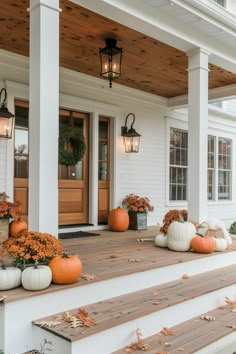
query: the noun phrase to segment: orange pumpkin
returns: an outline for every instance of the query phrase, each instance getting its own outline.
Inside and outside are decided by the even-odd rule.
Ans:
[[[28,229],[28,225],[27,225],[26,221],[20,219],[20,220],[17,221],[17,220],[12,221],[9,226],[9,235],[11,236],[15,236],[21,232],[22,231],[24,231]]]
[[[52,273],[52,282],[56,284],[70,284],[75,282],[81,277],[82,271],[82,263],[78,257],[74,255],[70,255],[64,254],[62,255],[53,257],[49,264],[48,264],[51,269]]]
[[[129,225],[129,217],[128,213],[125,209],[117,207],[119,208],[111,210],[108,216],[108,222],[109,228],[112,232],[113,231],[123,232],[127,230]]]
[[[214,252],[216,249],[216,243],[214,238],[209,236],[203,236],[197,235],[192,239],[191,243],[191,247],[195,252],[200,253],[206,254]]]

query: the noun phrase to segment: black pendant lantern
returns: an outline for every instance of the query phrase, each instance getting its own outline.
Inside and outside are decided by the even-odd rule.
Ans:
[[[0,138],[11,139],[12,135],[13,125],[13,120],[14,114],[10,113],[6,105],[7,93],[5,88],[2,88],[0,92]],[[4,95],[3,98],[2,100],[2,95]]]
[[[138,153],[139,151],[140,137],[142,136],[138,133],[137,133],[133,127],[133,125],[135,121],[135,116],[133,113],[129,113],[126,118],[125,122],[125,126],[121,127],[121,133],[123,137],[124,140],[125,150],[126,153]],[[127,120],[130,115],[134,116],[133,117],[133,120],[130,128],[128,131],[127,124]]]
[[[107,46],[100,50],[101,71],[100,75],[104,77],[109,79],[110,83],[110,89],[112,86],[112,80],[117,77],[121,76],[121,65],[123,49],[116,46],[117,41],[115,40],[117,39],[107,38],[105,41],[106,45]]]

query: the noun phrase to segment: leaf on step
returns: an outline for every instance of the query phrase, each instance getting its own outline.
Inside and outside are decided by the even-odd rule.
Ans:
[[[138,263],[142,262],[142,260],[138,258],[131,258],[133,259],[128,259],[128,262],[133,263]]]
[[[169,335],[173,335],[173,331],[170,329],[166,327],[163,327],[162,331],[160,332],[163,334],[167,336]]]
[[[144,238],[138,238],[137,241],[138,242],[153,241],[154,241],[154,237],[146,237]]]
[[[78,312],[76,317],[82,322],[84,326],[89,327],[94,326],[96,324],[95,320],[91,318],[88,316],[88,312],[84,309],[78,309]]]
[[[0,302],[4,302],[4,300],[8,297],[6,295],[0,294]]]
[[[166,342],[163,344],[167,347],[170,347],[172,344],[168,342]]]
[[[179,352],[186,350],[182,347],[181,347],[177,349]]]
[[[153,354],[169,354],[165,351],[166,352],[161,351],[163,352],[157,352]]]
[[[96,275],[94,274],[82,274],[81,278],[82,278],[88,281],[93,280],[95,279]]]
[[[63,322],[59,321],[57,319],[53,321],[45,321],[41,320],[37,321],[38,320],[34,321],[33,320],[33,324],[39,325],[41,327],[50,327],[48,328],[54,327],[62,323]]]
[[[74,317],[75,317],[74,315],[67,311],[68,312],[65,312],[58,316],[57,319],[61,319],[65,321],[66,322],[72,322]]]
[[[125,351],[126,353],[130,353],[138,350],[141,351],[147,351],[149,348],[147,344],[146,344],[142,338],[142,335],[140,329],[137,329],[136,331],[136,335],[137,339],[136,342],[131,344],[132,345],[126,346]]]
[[[74,328],[83,327],[84,325],[82,321],[74,316],[73,317],[71,321],[70,322],[69,328],[70,326],[70,328]]]
[[[236,308],[236,302],[233,301],[228,297],[226,295],[225,300],[226,304],[230,306],[232,308]]]
[[[215,317],[213,316],[208,315],[205,315],[201,316],[201,319],[206,320],[210,322],[211,321],[215,321]]]
[[[158,295],[158,292],[156,291],[151,295],[156,296]]]
[[[189,275],[187,274],[183,274],[182,279],[188,279],[189,277]]]
[[[161,303],[157,301],[155,301],[154,300],[153,305],[159,305]]]
[[[226,326],[227,328],[231,328],[235,330],[236,330],[236,325],[229,325],[231,326]]]

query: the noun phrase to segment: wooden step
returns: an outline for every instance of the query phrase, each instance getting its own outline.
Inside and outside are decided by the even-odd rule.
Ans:
[[[41,327],[40,331],[45,330],[58,337],[72,344],[76,350],[70,353],[75,353],[79,352],[88,354],[96,352],[96,354],[108,354],[118,349],[135,340],[135,332],[137,328],[143,328],[143,333],[145,337],[150,336],[165,327],[176,325],[202,313],[223,305],[225,296],[231,297],[236,296],[236,286],[235,282],[236,264],[226,267],[187,278],[186,276],[177,280],[143,290],[102,301],[83,307],[95,321],[96,325],[88,328],[80,327],[73,329],[69,328],[68,323],[64,322],[55,327]],[[53,321],[57,315],[41,318],[40,321]],[[105,350],[103,345],[104,340],[110,343]],[[73,314],[77,313],[78,309],[73,309],[68,311]],[[113,335],[112,340],[106,339],[108,334]],[[112,329],[115,329],[114,334],[112,334]],[[92,341],[91,338],[97,338]]]
[[[229,306],[222,306],[220,307],[184,322],[180,324],[167,329],[165,329],[143,340],[141,336],[141,344],[146,345],[148,348],[147,354],[152,354],[168,352],[168,354],[193,353],[225,354],[232,354],[236,349],[236,340],[235,336],[236,322],[236,315]],[[127,347],[112,353],[113,354],[124,354]],[[233,337],[230,343],[226,344],[227,337]],[[207,320],[205,316],[208,316],[215,320]],[[222,339],[224,347],[219,343]],[[138,343],[138,338],[135,343]]]

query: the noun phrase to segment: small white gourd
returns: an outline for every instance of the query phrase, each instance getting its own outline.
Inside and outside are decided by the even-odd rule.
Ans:
[[[23,270],[22,275],[22,285],[26,290],[30,290],[34,291],[38,290],[42,290],[46,288],[51,284],[52,278],[52,273],[50,267],[49,267],[45,265],[36,265],[33,267],[29,267]]]
[[[0,290],[9,290],[17,287],[21,285],[21,276],[22,272],[19,268],[13,267],[5,267],[3,264],[0,268]]]
[[[167,236],[163,234],[157,234],[159,235],[155,236],[154,242],[156,246],[164,248],[167,248],[168,244]]]
[[[189,251],[192,238],[194,237],[196,233],[196,229],[193,223],[185,221],[184,220],[180,214],[180,220],[182,221],[174,221],[169,225],[167,234],[168,244],[168,248],[171,250],[184,252],[185,251]]]
[[[216,246],[215,252],[216,251],[220,252],[226,250],[228,244],[226,240],[223,238],[215,238]]]

